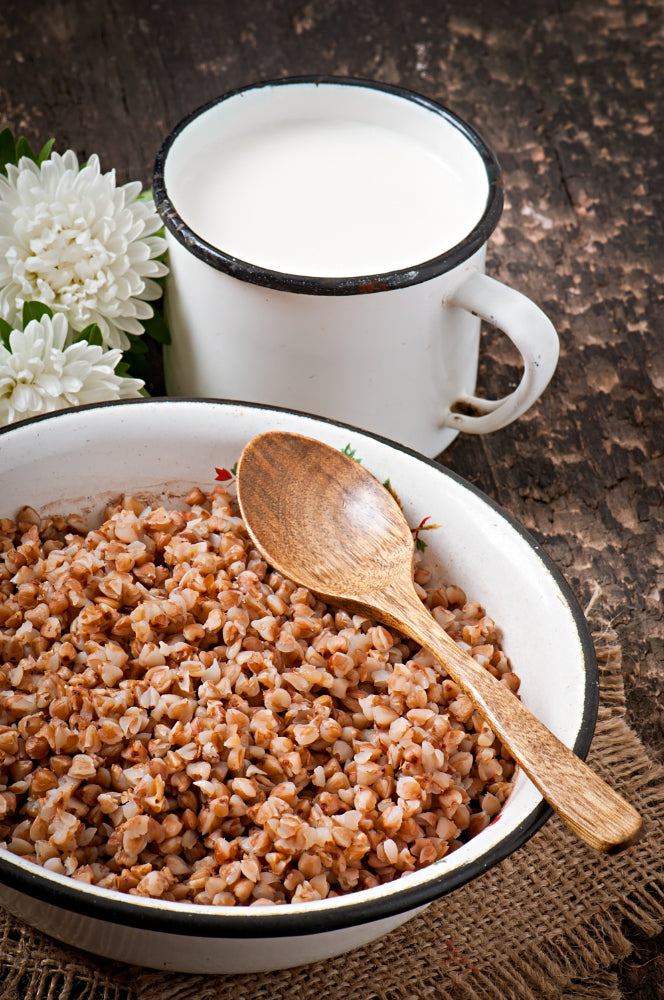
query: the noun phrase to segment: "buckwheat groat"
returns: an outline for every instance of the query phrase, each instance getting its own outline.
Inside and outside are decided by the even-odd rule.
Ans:
[[[49,869],[87,882],[140,895],[218,905],[267,905],[323,898],[377,885],[434,862],[491,823],[508,795],[515,765],[464,694],[435,668],[428,653],[372,620],[327,606],[268,567],[249,541],[233,497],[220,486],[209,495],[192,489],[185,511],[152,506],[124,497],[92,531],[77,517],[43,518],[28,506],[0,525],[0,839],[6,848]],[[515,692],[519,684],[501,647],[494,622],[456,586],[429,588],[429,573],[418,567],[415,580],[421,597],[450,635]]]

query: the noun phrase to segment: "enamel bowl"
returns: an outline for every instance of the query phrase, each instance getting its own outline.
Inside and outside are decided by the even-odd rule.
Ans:
[[[508,514],[457,475],[403,447],[354,428],[304,414],[240,403],[208,400],[144,399],[82,407],[16,424],[0,431],[0,516],[12,516],[26,503],[48,513],[77,511],[92,519],[100,514],[106,502],[123,492],[173,498],[195,484],[211,488],[217,467],[233,467],[247,441],[262,431],[280,429],[315,437],[341,450],[348,444],[379,479],[389,478],[401,499],[408,522],[415,525],[427,514],[443,528],[428,533],[425,563],[445,581],[459,584],[502,628],[504,647],[522,681],[521,698],[564,743],[585,757],[595,725],[598,696],[596,664],[589,630],[567,583],[534,539]],[[154,968],[205,973],[255,972],[300,965],[331,957],[372,941],[410,918],[431,902],[476,877],[522,846],[552,813],[535,788],[521,772],[498,820],[441,861],[386,885],[322,901],[271,907],[220,907],[160,901],[97,888],[48,871],[0,848],[0,903],[24,921],[62,941],[105,957]]]

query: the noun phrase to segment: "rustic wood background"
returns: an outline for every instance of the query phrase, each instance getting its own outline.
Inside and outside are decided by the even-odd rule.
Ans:
[[[71,147],[83,158],[97,151],[104,169],[115,168],[120,181],[139,179],[148,186],[155,154],[166,133],[191,109],[229,89],[261,79],[302,74],[349,74],[400,84],[440,100],[474,124],[496,150],[505,174],[506,208],[487,260],[489,273],[516,286],[544,307],[559,331],[563,348],[557,373],[541,401],[517,423],[490,436],[459,438],[440,460],[481,487],[524,523],[541,541],[567,577],[594,627],[614,626],[622,643],[630,720],[654,758],[664,762],[663,471],[664,435],[664,367],[662,289],[664,274],[664,122],[664,5],[661,0],[332,0],[180,0],[4,0],[0,8],[0,121],[39,145],[54,135],[59,152]],[[664,978],[664,938],[636,942],[636,953],[619,969],[625,999],[661,997]],[[480,385],[489,393],[502,393],[518,375],[515,357],[500,336],[487,330]],[[157,356],[150,388],[159,393],[163,382]]]

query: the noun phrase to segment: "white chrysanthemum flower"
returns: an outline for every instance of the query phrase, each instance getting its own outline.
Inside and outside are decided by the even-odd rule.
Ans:
[[[138,379],[120,377],[114,370],[122,356],[122,351],[115,349],[107,351],[84,340],[67,346],[68,330],[66,316],[57,313],[52,319],[46,315],[39,320],[31,320],[23,331],[15,329],[9,335],[10,350],[0,343],[0,425],[70,406],[107,400],[139,396],[144,383]]]
[[[162,225],[151,201],[137,200],[142,188],[139,181],[116,187],[114,170],[102,175],[98,157],[93,154],[81,170],[75,153],[69,149],[62,155],[54,154],[40,165],[23,156],[17,166],[7,165],[7,177],[0,177],[0,315],[14,326],[19,325],[25,301],[43,302],[55,313],[63,313],[73,329],[80,332],[93,322],[99,325],[105,346],[125,350],[130,346],[126,333],[143,334],[142,321],[154,315],[148,301],[160,298],[162,288],[153,280],[166,274],[167,267],[155,259],[167,249],[165,240],[154,235]]]

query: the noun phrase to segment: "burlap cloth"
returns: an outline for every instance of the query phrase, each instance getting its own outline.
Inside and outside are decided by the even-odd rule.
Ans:
[[[601,708],[589,761],[642,811],[648,827],[647,837],[622,855],[608,859],[586,848],[554,817],[520,850],[477,880],[430,906],[424,913],[372,945],[340,957],[303,968],[267,974],[228,977],[163,974],[100,961],[59,944],[0,911],[0,999],[5,1000],[233,1000],[416,1000],[427,998],[446,1000],[620,1000],[617,979],[610,967],[632,950],[626,931],[656,934],[664,924],[664,770],[651,762],[638,738],[625,722],[619,645],[613,632],[595,635],[601,682]]]

